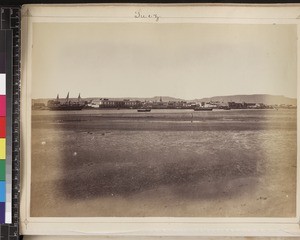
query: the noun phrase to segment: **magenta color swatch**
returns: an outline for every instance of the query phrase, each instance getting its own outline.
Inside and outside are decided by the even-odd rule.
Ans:
[[[0,116],[6,116],[6,96],[2,95],[0,97]]]

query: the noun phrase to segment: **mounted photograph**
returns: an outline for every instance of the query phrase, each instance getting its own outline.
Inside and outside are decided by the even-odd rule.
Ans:
[[[76,22],[37,22],[32,24],[32,36],[31,63],[28,119],[30,119],[30,217],[37,217],[226,217],[275,217],[296,218],[297,146],[297,26],[292,24],[185,23],[160,23],[162,17],[157,15],[151,23],[133,22],[129,23],[109,22],[80,23]]]

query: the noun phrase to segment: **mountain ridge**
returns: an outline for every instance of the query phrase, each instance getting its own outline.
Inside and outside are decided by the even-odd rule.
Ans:
[[[148,98],[134,97],[112,98],[107,99],[114,100],[122,100],[126,99],[144,101],[154,101],[158,102],[161,98],[165,102],[173,101],[177,101],[200,102],[208,102],[212,101],[227,102],[237,102],[257,103],[261,103],[269,105],[281,104],[292,105],[297,105],[297,98],[292,98],[286,97],[282,95],[258,94],[250,94],[248,95],[243,94],[239,95],[216,96],[211,97],[199,98],[190,100],[186,100],[181,98],[176,98],[168,96],[156,96]],[[39,99],[32,99],[33,103],[43,102],[45,103],[49,100],[52,98],[37,98]],[[101,97],[90,97],[84,98],[83,96],[82,100],[89,101],[94,99],[98,99]],[[68,98],[71,100],[75,100],[78,98]],[[64,99],[63,97],[59,99]]]
[[[282,104],[296,105],[297,104],[297,100],[296,98],[292,98],[286,97],[282,95],[259,94],[252,94],[250,95],[238,95],[218,96],[210,97],[208,98],[194,99],[194,101],[209,102],[209,101],[230,102],[238,102],[257,103],[261,103],[269,105]]]

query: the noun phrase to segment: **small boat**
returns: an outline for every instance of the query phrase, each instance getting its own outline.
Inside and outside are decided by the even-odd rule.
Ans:
[[[214,108],[202,107],[197,107],[199,108],[194,108],[194,111],[212,111],[213,109]]]
[[[137,109],[137,112],[150,112],[152,110],[150,109]]]

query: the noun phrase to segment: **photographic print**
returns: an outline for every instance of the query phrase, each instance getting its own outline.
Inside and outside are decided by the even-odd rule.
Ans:
[[[31,100],[31,171],[30,216],[36,217],[296,217],[297,123],[297,25],[262,24],[170,23],[47,23],[33,23],[32,31]]]

